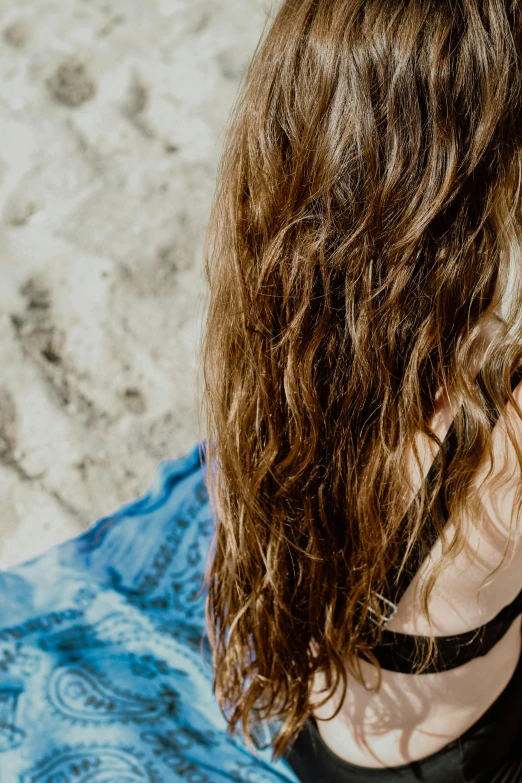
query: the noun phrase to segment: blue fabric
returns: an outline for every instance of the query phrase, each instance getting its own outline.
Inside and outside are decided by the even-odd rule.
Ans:
[[[247,783],[299,782],[286,761],[271,762],[273,748],[267,746],[276,724],[259,729],[256,741],[258,758],[248,750],[240,731],[231,738],[225,735],[226,725],[212,690],[213,669],[208,639],[205,635],[204,596],[195,599],[202,586],[209,547],[214,530],[205,479],[204,443],[197,443],[183,458],[161,461],[145,494],[95,523],[89,530],[32,560],[0,573],[0,780],[5,783],[215,783],[229,780]]]

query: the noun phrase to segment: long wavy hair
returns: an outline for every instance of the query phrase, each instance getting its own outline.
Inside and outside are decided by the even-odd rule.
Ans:
[[[272,742],[278,760],[313,710],[310,686],[315,673],[325,674],[329,699],[342,679],[344,699],[349,676],[362,683],[361,658],[379,665],[372,653],[380,632],[369,632],[369,612],[403,546],[422,539],[435,495],[444,482],[453,520],[469,515],[471,478],[486,453],[492,470],[490,405],[501,411],[507,398],[521,415],[510,389],[510,374],[522,364],[522,295],[520,287],[522,147],[522,5],[516,0],[284,0],[269,16],[239,91],[227,128],[205,243],[205,267],[209,298],[201,345],[202,390],[200,411],[205,423],[209,491],[216,527],[205,576],[207,629],[214,662],[214,691],[231,735],[239,723],[251,751],[254,725],[278,718],[281,726]],[[411,496],[411,481],[405,468],[409,449],[421,467],[416,438],[420,432],[442,445],[429,423],[440,389],[459,402],[455,423],[459,450],[449,465],[443,459],[433,492],[421,489],[405,515],[405,499]],[[494,334],[484,357],[483,375],[490,402],[474,381],[477,336],[483,323],[500,310],[506,328]],[[464,547],[466,539],[463,521],[446,548],[441,568]],[[507,427],[521,469],[522,459],[513,428]],[[426,616],[433,579],[424,588],[422,603]],[[513,517],[520,519],[520,492]],[[444,522],[434,515],[440,533]]]

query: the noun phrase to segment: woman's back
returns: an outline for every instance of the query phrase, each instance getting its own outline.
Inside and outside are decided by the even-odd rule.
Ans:
[[[349,0],[283,0],[252,61],[228,131],[207,237],[206,265],[210,302],[203,343],[206,418],[211,492],[218,521],[215,556],[207,568],[209,636],[214,655],[215,691],[233,732],[241,721],[245,738],[252,724],[275,715],[284,720],[273,742],[275,754],[282,754],[315,714],[327,747],[361,767],[395,766],[432,755],[470,728],[509,683],[521,651],[518,610],[520,543],[503,559],[508,533],[522,513],[522,390],[509,383],[522,365],[522,286],[519,261],[522,244],[522,17],[518,2],[490,0],[385,2]],[[509,341],[496,334],[484,352],[479,383],[473,383],[477,333],[501,308]],[[413,656],[412,639],[440,637],[431,660]],[[374,624],[389,593],[398,610],[381,632]],[[432,474],[432,445],[443,437],[452,420],[450,458],[444,446]],[[437,386],[460,404],[437,409]],[[398,637],[402,665],[393,666],[390,639]],[[421,566],[441,530],[449,541],[439,562],[441,541]],[[427,490],[415,493],[415,473],[428,473]],[[449,665],[435,666],[443,647],[454,656]],[[401,573],[412,577],[421,570],[403,595]],[[467,645],[468,637],[485,626],[485,637]],[[495,457],[492,475],[487,477],[491,443]],[[452,779],[462,780],[457,758]],[[494,415],[504,415],[491,433]],[[424,441],[424,459],[414,468]]]
[[[327,746],[341,758],[358,765],[372,767],[395,766],[415,761],[434,753],[462,734],[483,714],[505,688],[517,666],[522,646],[521,628],[522,616],[518,615],[500,641],[486,654],[448,671],[415,675],[382,669],[382,687],[376,695],[357,682],[351,680],[341,712],[331,721],[327,720],[337,706],[335,697],[316,711],[317,727]],[[486,482],[487,465],[479,465],[473,485],[480,497],[481,518],[467,520],[467,545],[439,574],[429,599],[431,631],[435,636],[452,636],[473,630],[489,621],[522,591],[522,524],[518,525],[509,550],[501,565],[509,533],[509,526],[515,490],[520,483],[517,460],[505,429],[505,419],[509,418],[522,445],[522,425],[510,405],[493,429],[492,438],[496,468]],[[440,537],[399,601],[396,613],[386,624],[386,631],[419,636],[429,636],[430,628],[420,603],[418,590],[433,571],[434,564],[444,557]],[[432,426],[442,441],[445,437],[456,411],[447,401],[443,401],[432,421]],[[423,444],[424,480],[435,455],[435,447],[426,437],[420,435],[419,444]],[[361,662],[368,686],[374,684],[377,672],[370,663]],[[513,392],[518,404],[522,404],[522,381]],[[450,541],[454,526],[450,518],[444,530]],[[317,677],[314,689],[324,687],[324,681]],[[414,487],[418,489],[421,479],[417,472]],[[499,564],[499,570],[487,579]],[[495,487],[500,478],[501,490]]]

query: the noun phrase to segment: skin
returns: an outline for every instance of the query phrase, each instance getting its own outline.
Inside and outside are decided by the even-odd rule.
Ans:
[[[462,734],[476,722],[506,687],[515,670],[522,648],[522,616],[518,616],[502,639],[485,655],[455,669],[435,674],[412,675],[382,670],[382,686],[378,693],[372,693],[350,677],[345,700],[338,715],[328,720],[338,706],[341,694],[341,687],[324,706],[314,711],[321,737],[329,748],[341,758],[357,765],[376,768],[406,764],[431,755]],[[503,564],[492,577],[490,572],[500,564],[508,538],[511,512],[515,491],[521,482],[515,454],[506,433],[506,419],[510,420],[517,435],[517,442],[522,445],[522,426],[511,405],[491,432],[496,466],[491,478],[485,479],[487,467],[485,460],[478,466],[474,486],[479,502],[476,518],[463,520],[467,531],[467,547],[440,573],[428,603],[434,636],[458,634],[475,628],[491,619],[518,594],[522,586],[522,525],[518,524]],[[442,544],[439,540],[406,591],[386,629],[402,633],[428,635],[429,627],[420,607],[418,591],[442,555]],[[454,418],[455,406],[442,392],[431,425],[442,439]],[[436,453],[431,442],[420,435],[418,441],[423,453],[423,472],[425,477]],[[477,371],[480,365],[480,355],[492,333],[501,325],[493,320],[485,325],[478,344]],[[376,669],[363,660],[362,671],[369,687],[377,682]],[[411,461],[412,493],[420,486],[421,477]],[[313,693],[325,687],[324,679],[319,674],[313,684]],[[522,408],[522,382],[513,394]],[[455,524],[450,520],[445,529],[450,539]],[[499,492],[498,481],[506,482]]]

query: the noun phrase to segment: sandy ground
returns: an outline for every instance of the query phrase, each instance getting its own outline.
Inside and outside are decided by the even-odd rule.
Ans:
[[[197,350],[206,290],[203,275],[202,239],[213,194],[223,132],[241,79],[258,40],[269,4],[258,0],[0,0],[0,366],[0,568],[27,559],[83,529],[145,491],[160,460],[182,456],[198,439],[196,379]]]

